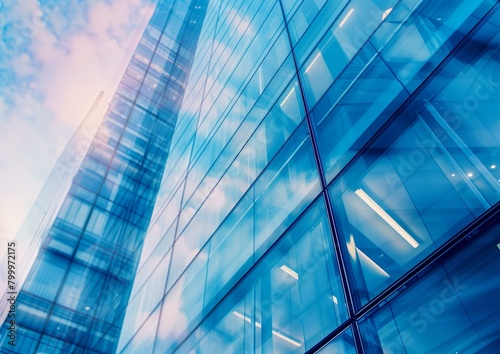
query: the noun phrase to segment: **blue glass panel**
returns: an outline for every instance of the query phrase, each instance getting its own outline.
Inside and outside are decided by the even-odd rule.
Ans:
[[[498,237],[500,226],[497,225],[477,237],[466,249],[458,253],[389,302],[384,308],[372,314],[360,325],[364,347],[367,353],[380,353],[381,351],[395,353],[496,353],[500,347],[500,335],[498,331],[500,324],[500,306],[497,300],[500,287],[497,274],[500,263]]]
[[[35,295],[48,300],[49,301],[54,301],[57,295],[59,286],[60,286],[69,263],[67,258],[58,255],[52,252],[46,252],[42,258],[38,258],[32,267],[37,271],[31,272],[26,281],[25,288]],[[46,266],[42,269],[36,266],[39,264],[43,264]]]
[[[487,26],[478,37],[492,45],[480,48],[465,47],[420,94],[381,136],[368,147],[354,164],[333,183],[331,190],[337,223],[346,246],[346,256],[350,260],[353,279],[356,284],[361,305],[365,303],[472,221],[500,200],[500,187],[497,168],[500,145],[496,108],[500,96],[499,81],[492,73],[499,65],[499,59],[491,54],[497,53],[498,33]],[[472,50],[475,60],[470,60]]]
[[[315,353],[322,354],[356,354],[356,352],[352,330],[353,329],[349,328],[343,332],[318,351]]]
[[[396,0],[370,1],[368,0],[353,0],[348,3],[331,28],[311,55],[305,62],[302,68],[301,73],[304,80],[306,97],[311,108],[324,93],[341,71],[356,54],[376,28],[385,18],[383,15],[386,10],[393,7],[397,2]]]
[[[228,352],[249,352],[302,353],[316,343],[326,334],[347,319],[344,297],[336,264],[324,203],[321,197],[304,215],[272,248],[262,259],[257,266],[248,273],[237,288],[231,291],[202,325],[200,339],[196,331],[193,335],[196,339],[188,339],[179,352],[186,352],[195,344],[201,353]]]
[[[400,82],[396,80],[388,67],[380,58],[375,58],[357,79],[343,94],[342,99],[331,109],[326,118],[319,120],[317,114],[312,114],[318,127],[318,146],[320,150],[327,180],[331,180],[359,150],[364,144],[377,130],[391,114],[395,112],[400,105],[408,96]],[[337,84],[342,85],[342,81]]]
[[[421,83],[435,68],[449,52],[477,22],[477,18],[482,17],[492,6],[493,1],[469,0],[463,0],[451,2],[444,0],[422,2],[418,7],[416,12],[406,21],[402,21],[398,18],[406,14],[408,5],[413,5],[414,1],[408,1],[395,9],[394,20],[392,14],[375,35],[372,40],[377,49],[381,48],[381,56],[388,64],[391,69],[401,82],[411,91],[415,90]],[[398,25],[397,34],[388,40],[387,34],[395,30]]]
[[[153,352],[153,348],[158,324],[159,314],[159,310],[155,310],[149,317],[136,333],[130,342],[120,353],[127,354],[149,354]]]

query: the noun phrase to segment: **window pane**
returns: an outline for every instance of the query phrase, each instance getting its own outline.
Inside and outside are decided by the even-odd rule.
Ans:
[[[414,354],[422,353],[496,353],[500,347],[500,335],[498,331],[500,324],[500,305],[497,299],[500,292],[500,283],[497,276],[500,263],[498,240],[500,225],[496,226],[479,236],[463,251],[457,254],[391,301],[385,307],[371,315],[368,320],[360,325],[364,347],[367,353],[380,353],[380,346],[385,352]]]
[[[302,72],[306,88],[306,95],[311,107],[316,103],[333,81],[354,56],[385,17],[383,17],[384,11],[393,6],[397,2],[394,0],[373,1],[361,0],[352,0],[345,8],[318,46],[305,63]]]
[[[288,353],[302,353],[309,349],[327,334],[347,319],[347,314],[344,297],[337,268],[323,199],[321,197],[306,213],[295,226],[280,239],[256,266],[216,309],[214,313],[202,324],[201,333],[207,334],[195,341],[188,339],[181,352],[189,351],[189,346],[196,345],[203,352],[212,353],[259,352]]]
[[[319,354],[356,354],[352,330],[351,328],[348,328],[324,347],[317,352]]]
[[[345,249],[352,266],[352,276],[358,288],[361,306],[375,296],[500,199],[499,166],[500,146],[497,111],[500,94],[498,87],[499,79],[492,70],[498,71],[499,59],[493,46],[484,46],[476,62],[464,61],[463,57],[469,57],[470,53],[466,49],[445,67],[441,76],[435,78],[432,82],[398,118],[331,187],[331,191],[339,230],[346,245]],[[498,34],[490,32],[496,38]]]

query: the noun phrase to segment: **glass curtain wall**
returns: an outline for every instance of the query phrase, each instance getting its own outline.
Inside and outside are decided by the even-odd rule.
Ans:
[[[332,353],[433,352],[467,347],[488,350],[494,349],[499,337],[490,330],[462,341],[465,333],[476,330],[480,322],[455,321],[448,334],[439,335],[440,322],[425,324],[434,330],[417,331],[424,327],[419,306],[406,306],[423,291],[430,300],[444,290],[434,284],[456,279],[436,269],[448,262],[443,254],[461,254],[475,246],[458,242],[469,232],[495,223],[500,196],[498,103],[500,99],[498,62],[500,17],[497,1],[355,0],[253,1],[210,2],[159,193],[119,346],[121,353],[292,353],[309,352]],[[469,295],[480,303],[488,300],[500,283],[491,276],[488,287]],[[396,332],[402,317],[410,313],[416,333]],[[495,328],[494,307],[487,313],[476,307],[489,328]],[[476,242],[491,236],[474,231]],[[414,275],[425,269],[431,280]],[[473,316],[465,308],[455,316]]]
[[[495,276],[500,246],[498,222],[500,218],[500,4],[494,0],[252,0],[190,1],[160,2],[122,81],[113,102],[19,297],[21,352],[210,353],[497,353],[500,349],[500,312],[495,300],[500,289],[500,279]]]

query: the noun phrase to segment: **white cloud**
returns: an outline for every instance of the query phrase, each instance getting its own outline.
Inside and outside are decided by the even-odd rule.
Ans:
[[[0,58],[0,67],[4,66],[15,75],[15,82],[0,90],[0,164],[3,168],[0,181],[0,232],[9,235],[16,233],[60,153],[76,128],[90,108],[100,91],[112,92],[131,55],[140,33],[152,11],[151,1],[147,0],[134,0],[90,1],[84,4],[74,1],[44,10],[37,1],[23,0],[22,2],[4,1],[5,18],[20,23],[28,30],[25,34],[22,51],[9,57]],[[45,11],[46,22],[41,21],[41,14]]]

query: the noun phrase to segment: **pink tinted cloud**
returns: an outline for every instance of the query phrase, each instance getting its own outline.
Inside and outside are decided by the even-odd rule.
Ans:
[[[117,82],[109,83],[119,78],[127,63],[140,33],[152,11],[152,5],[146,0],[114,0],[110,2],[91,2],[89,14],[74,21],[85,24],[83,31],[72,34],[60,33],[56,36],[46,27],[38,22],[28,53],[22,53],[12,60],[10,68],[18,78],[29,78],[29,85],[25,87],[18,85],[10,90],[15,93],[10,97],[14,102],[12,107],[7,106],[0,95],[0,139],[2,148],[0,152],[0,166],[4,167],[0,176],[0,232],[3,238],[12,238],[17,231],[64,146],[100,92],[105,90],[112,93]],[[24,0],[22,5],[13,10],[13,15],[28,17],[41,10],[36,1]],[[49,22],[59,20],[53,17]]]
[[[91,7],[88,16],[88,24],[85,31],[69,37],[63,36],[59,42],[54,42],[50,35],[46,33],[40,33],[40,39],[33,42],[33,54],[36,60],[42,62],[42,68],[39,72],[38,86],[40,91],[44,92],[45,98],[44,102],[47,107],[61,123],[74,127],[80,122],[83,116],[92,104],[100,90],[114,90],[108,86],[117,72],[122,71],[128,59],[124,55],[130,56],[132,47],[136,45],[132,39],[137,36],[137,29],[144,26],[146,17],[151,14],[152,6],[146,6],[139,0],[115,0],[111,3],[97,2]]]

